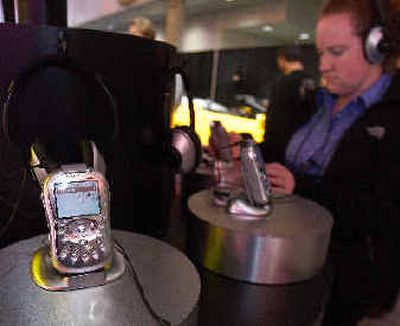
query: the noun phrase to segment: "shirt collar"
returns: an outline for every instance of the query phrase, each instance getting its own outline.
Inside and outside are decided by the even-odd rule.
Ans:
[[[391,83],[392,77],[388,74],[384,74],[374,83],[362,94],[356,99],[353,101],[357,101],[361,100],[367,109],[372,106],[380,100],[389,87]],[[322,87],[317,93],[317,103],[318,107],[325,106],[332,107],[337,98],[337,95],[331,93]]]
[[[360,96],[366,108],[368,108],[372,106],[379,101],[387,90],[391,83],[391,76],[387,74],[384,74],[375,83]]]

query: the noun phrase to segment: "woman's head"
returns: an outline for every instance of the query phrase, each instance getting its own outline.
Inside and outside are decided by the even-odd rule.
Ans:
[[[131,22],[130,26],[129,27],[129,33],[140,37],[144,37],[150,39],[154,39],[155,37],[155,29],[153,24],[148,18],[144,17],[134,17]]]
[[[325,3],[321,9],[319,17],[319,21],[325,17],[340,14],[348,14],[350,15],[354,33],[360,40],[363,46],[372,27],[378,25],[383,26],[384,30],[385,40],[389,45],[383,65],[386,71],[393,71],[394,64],[399,55],[400,5],[400,0],[330,0]],[[338,30],[342,26],[337,26]]]

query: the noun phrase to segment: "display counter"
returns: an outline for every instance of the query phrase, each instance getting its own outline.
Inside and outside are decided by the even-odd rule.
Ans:
[[[285,284],[307,280],[316,275],[325,264],[333,221],[331,214],[321,206],[311,201],[295,195],[281,196],[272,199],[272,212],[266,216],[258,217],[239,216],[226,213],[226,208],[214,205],[211,190],[203,190],[189,197],[188,207],[193,216],[188,238],[190,251],[195,260],[210,270],[235,279],[262,284]]]

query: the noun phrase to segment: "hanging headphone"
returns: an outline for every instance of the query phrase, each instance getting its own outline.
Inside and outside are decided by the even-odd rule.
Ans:
[[[365,34],[364,47],[364,53],[366,58],[369,62],[374,64],[383,62],[389,50],[389,41],[386,34],[385,29],[384,23],[385,23],[383,10],[381,2],[378,0],[371,0],[371,7],[373,10],[372,12],[376,14],[376,17],[373,21],[372,25],[368,29]]]
[[[75,77],[79,77],[79,81],[84,83],[87,88],[96,88],[96,92],[101,92],[107,99],[113,118],[113,128],[106,140],[102,139],[102,136],[97,137],[100,142],[114,141],[118,133],[118,119],[116,102],[110,91],[104,83],[99,74],[88,72],[71,59],[58,56],[46,56],[35,62],[18,74],[17,78],[11,81],[7,89],[7,94],[3,103],[2,126],[2,133],[7,141],[21,145],[29,145],[31,150],[31,157],[30,166],[40,185],[50,172],[65,164],[84,164],[91,167],[105,175],[106,170],[105,163],[94,141],[88,139],[97,138],[92,130],[81,130],[79,125],[74,129],[75,124],[79,124],[77,118],[69,116],[69,125],[64,121],[57,121],[57,114],[47,112],[53,117],[53,121],[73,128],[71,135],[66,132],[64,126],[58,134],[56,126],[48,126],[40,121],[37,125],[33,124],[33,131],[25,130],[30,128],[20,128],[21,117],[27,112],[20,112],[16,109],[18,97],[23,97],[30,82],[34,83],[34,77],[39,78],[50,69],[55,69],[70,73]],[[95,94],[85,94],[85,99]],[[39,117],[46,122],[47,117]],[[53,131],[47,132],[51,127]],[[23,129],[21,134],[19,129]]]
[[[201,142],[195,130],[195,115],[193,102],[193,98],[190,92],[189,85],[185,72],[180,67],[176,67],[171,70],[173,78],[175,78],[175,88],[180,87],[184,87],[188,101],[188,105],[190,117],[190,126],[183,126],[175,127],[172,131],[171,139],[173,163],[178,173],[186,174],[195,170],[199,164],[201,159],[202,149]],[[174,102],[180,102],[180,96],[175,95]],[[179,77],[180,78],[183,85],[180,85]]]

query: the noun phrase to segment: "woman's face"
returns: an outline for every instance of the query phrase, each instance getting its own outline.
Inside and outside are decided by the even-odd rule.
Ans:
[[[360,94],[370,86],[382,72],[381,65],[369,63],[364,56],[363,49],[363,45],[360,37],[356,35],[352,19],[352,15],[348,13],[332,14],[322,17],[317,24],[316,37],[316,45],[320,60],[319,66],[322,77],[326,84],[326,88],[331,92],[340,96],[348,96],[352,97]]]

